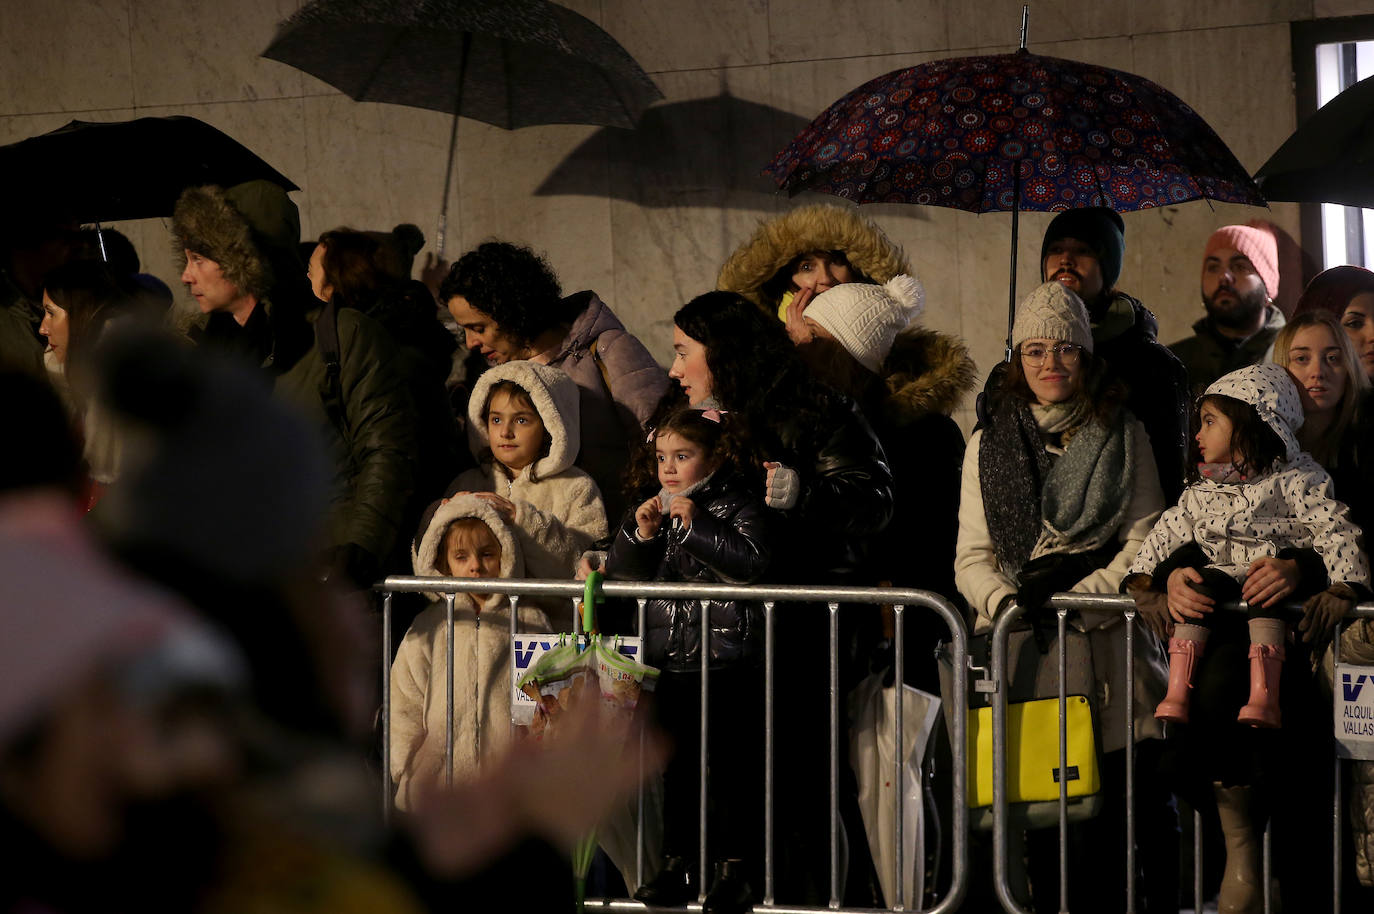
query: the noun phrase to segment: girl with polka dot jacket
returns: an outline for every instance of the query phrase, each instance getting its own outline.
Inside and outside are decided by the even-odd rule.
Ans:
[[[1189,587],[1216,603],[1241,600],[1243,588],[1249,598],[1250,696],[1234,720],[1257,727],[1280,727],[1278,687],[1288,633],[1278,607],[1292,586],[1271,587],[1262,598],[1243,582],[1252,575],[1267,575],[1275,559],[1284,559],[1300,550],[1315,550],[1321,557],[1329,587],[1307,600],[1298,628],[1308,642],[1324,635],[1368,588],[1370,573],[1359,529],[1350,519],[1347,506],[1333,498],[1330,475],[1299,447],[1296,435],[1304,416],[1298,390],[1285,369],[1275,364],[1258,364],[1232,372],[1213,383],[1198,401],[1198,478],[1162,516],[1143,543],[1124,583],[1135,598],[1145,623],[1169,637],[1170,673],[1168,693],[1154,713],[1160,719],[1187,723],[1194,664],[1213,632],[1225,629],[1220,619],[1165,596],[1165,580],[1171,572],[1181,574]]]

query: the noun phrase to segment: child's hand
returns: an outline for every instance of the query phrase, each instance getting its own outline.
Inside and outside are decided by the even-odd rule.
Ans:
[[[515,523],[516,508],[515,504],[507,498],[498,494],[489,492],[470,493],[488,502],[501,515],[510,523]]]
[[[1178,623],[1187,623],[1195,619],[1200,619],[1213,612],[1215,602],[1211,597],[1203,595],[1192,588],[1188,582],[1202,583],[1203,576],[1196,569],[1188,567],[1180,567],[1171,572],[1167,580],[1168,610],[1174,621]]]
[[[653,496],[647,500],[636,509],[635,519],[640,539],[651,539],[656,535],[661,522],[662,514],[661,502],[659,496]]]
[[[684,532],[690,530],[695,513],[694,503],[686,497],[679,496],[672,499],[669,513],[671,517],[680,521]]]
[[[1300,579],[1297,562],[1271,557],[1263,557],[1252,562],[1247,571],[1246,578],[1242,585],[1241,597],[1249,604],[1267,608],[1276,604],[1295,591]]]

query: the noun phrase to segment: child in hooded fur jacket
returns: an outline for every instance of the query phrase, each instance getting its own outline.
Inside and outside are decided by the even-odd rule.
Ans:
[[[482,761],[509,743],[511,698],[509,600],[502,594],[458,594],[454,602],[454,775],[457,780],[476,773]],[[396,802],[399,809],[412,809],[422,784],[443,782],[445,761],[447,652],[446,608],[439,594],[427,594],[433,604],[419,614],[404,637],[391,670],[391,776],[397,785]],[[517,578],[525,575],[520,543],[494,506],[474,494],[464,494],[435,503],[427,509],[412,556],[415,575],[469,578]],[[527,631],[550,632],[550,620],[543,610],[528,601],[519,602],[519,628]]]
[[[1345,614],[1369,584],[1369,565],[1348,508],[1333,497],[1330,477],[1299,445],[1295,434],[1305,418],[1297,390],[1285,368],[1268,362],[1236,370],[1213,383],[1199,400],[1198,479],[1184,491],[1177,506],[1165,511],[1143,544],[1125,582],[1151,627],[1169,636],[1170,678],[1168,694],[1155,711],[1157,719],[1188,722],[1192,668],[1203,651],[1214,623],[1205,613],[1170,600],[1161,592],[1168,574],[1180,568],[1193,589],[1217,602],[1242,599],[1242,582],[1272,557],[1281,558],[1307,548],[1320,554],[1330,587],[1307,600],[1298,629],[1309,642],[1321,637]],[[1237,720],[1258,727],[1279,727],[1278,681],[1288,633],[1277,606],[1292,590],[1286,586],[1268,591],[1249,605],[1251,693]]]
[[[573,465],[580,447],[578,386],[563,371],[530,361],[512,361],[489,369],[479,377],[469,400],[469,438],[480,465],[461,474],[450,486],[448,495],[469,491],[488,501],[516,530],[529,578],[571,578],[579,558],[593,543],[608,536],[606,516],[600,492],[589,474]]]
[[[755,864],[762,848],[754,805],[761,784],[753,783],[761,767],[761,742],[741,734],[757,734],[762,721],[761,607],[738,601],[709,601],[704,620],[701,601],[660,598],[646,601],[644,638],[646,662],[662,670],[653,696],[659,724],[671,735],[676,750],[664,774],[664,859],[657,877],[639,888],[634,898],[655,906],[682,904],[696,896],[701,666],[704,649],[710,668],[709,800],[715,875],[703,909],[709,911],[744,910],[751,895],[749,868]],[[759,580],[770,564],[772,515],[730,425],[732,417],[719,411],[679,407],[668,413],[651,431],[639,459],[631,467],[630,484],[657,482],[660,490],[628,513],[605,559],[608,577],[637,580],[748,584]]]

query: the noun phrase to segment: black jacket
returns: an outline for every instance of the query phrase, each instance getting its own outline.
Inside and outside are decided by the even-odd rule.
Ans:
[[[653,540],[639,541],[632,510],[611,544],[606,564],[610,578],[700,583],[754,583],[763,576],[771,560],[773,513],[737,473],[720,469],[699,490],[675,497],[689,497],[698,509],[689,530],[674,529],[666,516]],[[700,669],[701,604],[694,600],[651,599],[647,602],[645,619],[647,663],[668,670],[691,671]],[[708,607],[710,628],[709,661],[713,668],[752,660],[760,655],[762,636],[762,610],[758,604],[733,601],[710,601]]]

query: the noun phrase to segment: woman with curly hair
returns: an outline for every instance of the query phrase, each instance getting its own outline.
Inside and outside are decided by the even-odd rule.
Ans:
[[[852,400],[815,380],[778,321],[736,293],[716,291],[696,297],[674,315],[674,359],[669,373],[692,406],[729,412],[744,436],[765,494],[765,504],[777,512],[780,532],[770,578],[787,583],[837,584],[858,583],[869,541],[887,526],[893,507],[892,478],[878,441]],[[798,892],[797,900],[821,902],[829,897],[827,854],[829,823],[826,790],[828,737],[816,722],[825,719],[827,692],[824,671],[829,665],[825,605],[791,604],[778,616],[776,681],[786,683],[790,700],[778,706],[779,757],[789,761],[778,769],[778,796],[790,798],[779,806],[780,883]],[[876,615],[854,606],[841,614],[841,675],[846,689],[856,677],[850,645],[876,632]],[[847,792],[840,808],[847,814],[852,859],[866,862],[856,806]]]
[[[468,349],[481,353],[490,365],[526,359],[564,370],[579,386],[583,444],[577,463],[594,478],[606,498],[609,516],[619,516],[626,506],[619,498],[621,476],[627,464],[631,446],[643,437],[642,428],[667,386],[667,377],[648,351],[592,290],[564,297],[557,276],[545,260],[529,248],[502,241],[488,241],[460,257],[440,287],[440,299],[459,326]]]

